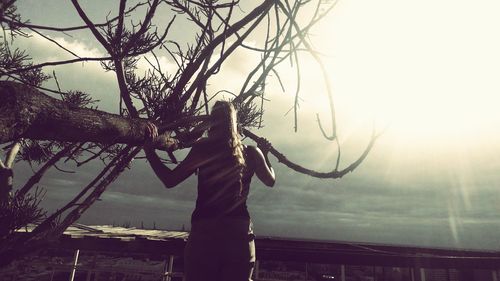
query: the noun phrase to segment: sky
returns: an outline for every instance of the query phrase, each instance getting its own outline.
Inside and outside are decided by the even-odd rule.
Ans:
[[[271,157],[277,176],[277,183],[271,190],[254,178],[248,203],[257,236],[269,236],[442,247],[500,250],[500,194],[497,189],[500,183],[500,114],[496,108],[500,100],[500,38],[498,34],[500,2],[491,0],[463,1],[439,0],[382,0],[378,1],[340,0],[329,16],[310,32],[310,41],[321,54],[333,88],[339,138],[342,148],[341,168],[347,166],[361,154],[373,130],[382,134],[369,156],[355,171],[340,179],[317,179],[291,171]],[[267,90],[265,127],[257,132],[270,140],[274,147],[305,166],[324,171],[331,170],[335,163],[336,146],[322,137],[316,121],[317,112],[328,129],[328,106],[320,72],[312,57],[305,55],[301,58],[302,80],[298,132],[293,132],[293,114],[285,114],[293,105],[295,86],[293,69],[281,68],[286,92],[271,82]],[[145,161],[136,159],[130,170],[126,171],[83,216],[79,222],[87,224],[141,224],[171,229],[189,228],[189,221],[196,197],[196,180],[194,176],[172,190],[164,189]],[[87,91],[100,100],[99,109],[116,112],[117,86],[112,74],[104,72],[98,64],[86,63],[56,68],[57,76],[63,89],[79,89]],[[100,164],[94,163],[69,176],[52,169],[39,184],[48,191],[43,206],[52,211],[79,191],[99,170]],[[17,3],[23,18],[37,24],[65,26],[82,24],[68,1],[26,1]],[[259,57],[238,51],[223,68],[221,75],[211,81],[212,88],[238,89],[242,75]],[[16,44],[27,49],[35,61],[62,59],[68,57],[44,39],[34,35],[29,41],[19,39]],[[104,55],[103,51],[89,34],[81,33],[73,37],[57,35],[56,40],[80,54],[88,56]],[[107,13],[117,9],[111,2],[81,2],[96,22],[103,21]],[[15,180],[19,184],[31,173],[25,164],[19,162]],[[172,36],[185,36],[187,27],[174,26]],[[173,63],[166,58],[161,58],[167,69]],[[159,25],[171,19],[160,14]],[[247,44],[259,44],[251,38]]]

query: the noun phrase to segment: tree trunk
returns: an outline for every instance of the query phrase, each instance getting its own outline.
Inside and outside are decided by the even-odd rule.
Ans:
[[[9,81],[0,81],[0,144],[22,138],[37,140],[50,140],[68,142],[93,142],[106,144],[121,143],[136,145],[142,145],[145,141],[144,136],[147,120],[143,119],[130,119],[114,114],[88,108],[74,107],[62,101],[49,96],[29,86],[20,83]],[[158,149],[168,150],[172,149],[175,141],[166,134],[161,134],[154,145]]]

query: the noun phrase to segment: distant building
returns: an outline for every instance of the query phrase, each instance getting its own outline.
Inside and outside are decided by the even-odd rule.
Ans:
[[[256,239],[257,255],[257,262],[254,274],[254,281],[312,281],[316,280],[347,281],[500,281],[500,252],[477,251],[411,247],[387,245],[325,241],[310,241],[265,237]],[[5,268],[0,268],[0,281],[25,280],[56,281],[60,280],[91,281],[111,280],[116,281],[181,281],[183,277],[183,249],[189,232],[179,231],[149,230],[108,226],[91,226],[75,225],[67,229],[57,245],[40,253],[36,256],[29,256],[13,263]]]

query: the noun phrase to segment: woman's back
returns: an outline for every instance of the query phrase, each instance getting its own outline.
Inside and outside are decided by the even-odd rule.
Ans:
[[[195,209],[192,216],[193,221],[201,219],[228,217],[250,219],[246,204],[251,179],[253,172],[250,158],[246,154],[246,148],[243,152],[245,160],[244,166],[238,164],[235,160],[231,149],[225,144],[215,140],[205,139],[197,144],[193,149],[197,150],[202,160],[198,169],[198,195]]]

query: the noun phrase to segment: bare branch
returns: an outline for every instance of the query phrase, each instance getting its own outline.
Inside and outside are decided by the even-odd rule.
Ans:
[[[86,25],[82,26],[68,27],[57,27],[47,26],[32,24],[27,22],[23,22],[17,21],[11,18],[3,17],[1,21],[5,22],[11,26],[16,27],[43,30],[61,32],[66,32],[82,30],[90,28]],[[103,23],[98,24],[94,24],[95,27],[105,27],[114,22],[118,20],[119,17],[117,16]],[[124,14],[129,14],[135,10],[139,7],[147,4],[147,2],[140,2],[127,10]]]
[[[119,42],[114,42],[119,45],[119,49],[121,49],[121,40],[122,34],[124,27],[124,20],[125,12],[126,0],[120,0],[119,10],[118,15],[118,23],[116,29],[116,33],[115,37],[118,41]]]
[[[243,35],[234,42],[221,56],[212,66],[212,67],[205,72],[203,76],[198,76],[191,86],[182,97],[181,102],[185,102],[189,98],[196,87],[206,84],[206,82],[219,68],[222,64],[239,46],[248,35],[256,28],[267,13],[262,13],[254,22]],[[211,53],[208,53],[206,57],[209,58]]]
[[[135,44],[136,44],[137,39],[145,34],[150,27],[151,25],[151,21],[154,15],[159,4],[159,0],[153,0],[146,14],[139,30],[131,36],[128,42],[122,51],[124,52],[122,53],[127,53],[130,48]]]
[[[53,43],[63,50],[78,58],[80,58],[80,56],[79,56],[70,50],[63,46],[55,40],[49,37],[34,29],[29,29],[31,30],[42,37],[49,41]]]
[[[250,13],[227,29],[226,34],[222,34],[216,37],[201,51],[198,59],[191,63],[187,65],[177,83],[170,98],[169,99],[173,101],[178,98],[182,93],[182,91],[189,81],[194,74],[199,68],[208,55],[220,44],[228,37],[234,34],[242,28],[247,24],[266,13],[271,8],[275,1],[273,0],[266,0],[260,5],[250,12]]]
[[[77,0],[71,0],[72,3],[82,20],[83,20],[94,36],[107,51],[111,56],[115,55],[109,44],[99,31],[97,29],[95,25],[90,20],[79,4]]]
[[[125,169],[129,164],[132,159],[141,151],[141,148],[135,148],[130,151],[132,147],[126,147],[119,158],[119,160],[107,176],[101,178],[99,183],[95,187],[93,191],[73,210],[69,213],[59,225],[53,230],[53,234],[59,235],[63,233],[65,229],[79,218],[102,194],[106,189]]]
[[[10,71],[0,72],[0,74],[5,75],[12,75],[17,74],[35,69],[41,68],[49,66],[55,66],[69,64],[81,62],[94,61],[108,61],[112,59],[112,57],[103,57],[99,58],[87,57],[83,57],[79,58],[67,60],[48,62],[32,65],[26,67],[20,68]]]
[[[70,202],[63,209],[59,210],[34,229],[31,234],[34,236],[40,235],[53,236],[58,236],[70,225],[78,219],[84,211],[90,207],[100,196],[105,190],[124,170],[141,149],[142,148],[136,148],[132,150],[132,147],[128,146],[120,152],[120,155],[115,158],[115,162],[109,165],[86,187]],[[65,218],[64,220],[55,227],[51,225],[56,218],[69,208],[75,206],[75,207]],[[77,204],[76,203],[84,194],[88,192],[91,188],[95,188],[81,203]]]
[[[177,0],[173,0],[171,4],[174,8],[177,8],[180,13],[184,13],[188,15],[190,20],[191,20],[202,29],[206,28],[205,27],[205,24],[202,23],[199,17],[194,14],[189,8],[188,6],[184,5]]]
[[[304,174],[318,178],[340,178],[349,173],[355,170],[364,160],[372,149],[375,142],[379,135],[373,134],[368,144],[358,159],[345,168],[341,170],[334,169],[334,170],[327,172],[320,172],[310,169],[304,167],[291,161],[284,155],[272,147],[269,151],[277,158],[280,163],[282,163],[293,170],[298,172]],[[249,131],[245,129],[243,130],[245,135],[258,143],[262,141],[260,137]]]
[[[120,95],[126,106],[129,113],[132,117],[137,118],[139,117],[137,110],[133,104],[127,85],[126,80],[125,73],[123,68],[122,61],[118,59],[115,59],[114,62],[115,70],[118,83],[120,91]]]
[[[46,162],[44,164],[33,176],[31,176],[21,189],[17,192],[16,196],[18,196],[22,197],[31,189],[38,183],[45,173],[47,171],[53,166],[61,159],[67,155],[76,145],[68,145],[57,153]]]
[[[77,167],[81,166],[97,158],[105,152],[107,151],[107,149],[113,145],[115,144],[108,144],[98,152],[93,154],[92,156],[81,162],[77,162]]]

